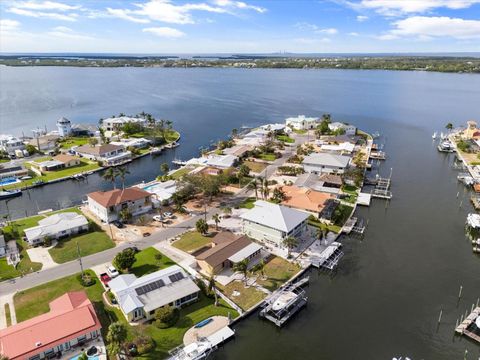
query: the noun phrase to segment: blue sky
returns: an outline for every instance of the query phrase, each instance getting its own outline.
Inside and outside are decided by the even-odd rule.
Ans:
[[[40,0],[0,0],[0,52],[97,52],[120,53],[265,53],[282,51],[299,53],[346,52],[480,52],[480,0],[320,0],[300,1],[278,0],[261,1],[209,0],[194,1],[156,0],[86,0],[82,1]]]

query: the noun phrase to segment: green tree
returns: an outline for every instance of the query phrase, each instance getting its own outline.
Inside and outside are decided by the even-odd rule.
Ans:
[[[220,218],[219,214],[214,214],[212,217],[212,218],[215,223],[216,230],[218,231],[218,225],[220,222]]]
[[[287,236],[287,237],[283,239],[282,243],[287,249],[287,257],[290,257],[290,254],[291,250],[298,246],[298,241],[295,237],[291,236]]]
[[[78,356],[77,360],[88,360],[88,357],[86,353],[84,352],[83,352]]]
[[[202,234],[206,234],[208,231],[208,226],[207,222],[203,219],[198,219],[195,225],[197,231]]]
[[[125,208],[120,211],[119,216],[122,221],[123,222],[128,223],[132,218],[133,217],[132,214],[128,208]]]
[[[215,279],[216,273],[214,269],[213,268],[211,272],[210,270],[208,281],[208,288],[209,292],[213,293],[215,301],[214,302],[214,306],[218,306],[218,295],[216,291],[216,284]]]
[[[104,172],[103,177],[104,180],[109,181],[112,183],[113,187],[113,189],[116,189],[116,185],[115,183],[117,174],[114,169],[115,168],[110,167]]]
[[[98,143],[98,139],[94,137],[92,137],[88,139],[88,144],[89,142],[90,146],[95,147]]]
[[[127,338],[127,331],[124,325],[120,322],[116,322],[109,325],[107,334],[106,338],[109,344],[109,352],[113,355],[117,355],[120,351],[123,345]]]
[[[454,127],[452,123],[447,123],[445,127],[447,130],[451,131],[453,128]]]
[[[247,279],[248,271],[249,259],[247,258],[243,260],[234,264],[232,268],[235,272],[240,272],[242,273],[244,277],[244,281],[248,280]]]
[[[231,134],[232,138],[236,138],[238,134],[238,129],[234,128],[231,130]]]
[[[263,277],[261,278],[265,278],[265,265],[266,265],[264,260],[262,258],[252,269],[252,270],[254,273],[258,273]]]
[[[27,144],[25,148],[29,155],[30,156],[36,153],[37,151],[36,147],[30,144]]]
[[[278,203],[279,203],[285,200],[286,199],[286,195],[284,191],[280,188],[279,189],[278,187],[273,190],[272,199],[274,201]]]
[[[113,261],[113,264],[119,269],[123,270],[127,270],[131,268],[135,262],[136,260],[135,256],[135,252],[132,248],[127,248],[120,252],[116,255]]]
[[[238,174],[241,175],[243,177],[248,177],[250,173],[250,169],[247,165],[243,164],[239,166]]]
[[[117,176],[121,179],[122,185],[122,189],[125,189],[125,180],[127,175],[130,174],[130,173],[127,167],[123,166],[122,167],[118,167],[116,170],[116,176]]]
[[[221,209],[224,214],[228,216],[230,216],[232,213],[233,212],[231,207],[225,206],[226,207],[222,207]]]
[[[179,310],[169,305],[167,305],[155,310],[154,316],[156,320],[155,324],[156,322],[157,327],[162,328],[167,328],[173,326],[178,321],[179,315]]]
[[[249,182],[248,187],[250,190],[254,190],[255,194],[255,198],[258,199],[258,179],[255,177]]]
[[[160,165],[160,169],[161,171],[164,176],[168,174],[169,170],[170,170],[169,167],[168,163],[163,163]]]

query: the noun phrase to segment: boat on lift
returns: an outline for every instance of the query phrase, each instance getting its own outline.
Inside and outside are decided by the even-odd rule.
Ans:
[[[433,138],[435,140],[437,137],[437,132],[434,132],[432,136],[432,140]]]

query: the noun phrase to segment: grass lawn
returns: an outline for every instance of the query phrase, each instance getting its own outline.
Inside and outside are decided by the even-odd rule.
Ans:
[[[267,153],[262,153],[258,155],[258,158],[263,160],[266,161],[272,161],[276,160],[276,156],[275,154]]]
[[[244,160],[243,164],[250,168],[251,171],[255,173],[259,173],[263,171],[263,170],[269,165],[261,162],[245,161]]]
[[[192,253],[201,248],[206,246],[211,243],[212,237],[216,234],[212,234],[208,236],[205,236],[196,231],[190,231],[181,235],[180,239],[171,244],[178,249],[188,253]]]
[[[274,257],[265,264],[264,272],[267,278],[265,280],[258,278],[257,283],[269,290],[273,291],[278,288],[284,283],[296,274],[300,270],[299,266],[279,257]]]
[[[48,251],[54,261],[60,264],[77,259],[77,242],[80,249],[81,256],[86,256],[112,248],[116,245],[104,231],[95,231],[93,232],[87,233],[62,240],[60,240],[56,246]]]
[[[78,214],[83,214],[79,208],[77,207],[72,207],[70,208],[62,209],[60,210],[47,213],[45,215],[49,216],[55,214],[67,212],[74,212]]]
[[[175,141],[177,141],[180,137],[180,133],[174,130],[171,130],[167,132],[165,138],[168,144],[169,143]]]
[[[139,252],[135,255],[136,261],[133,266],[130,270],[130,273],[134,274],[139,277],[176,264],[176,263],[153,247],[149,247]],[[154,257],[160,253],[161,258],[158,260]]]
[[[343,185],[341,189],[344,193],[347,193],[352,195],[356,195],[358,191],[358,188],[354,186],[350,185]]]
[[[83,287],[77,279],[77,274],[66,277],[46,283],[30,289],[17,292],[14,297],[14,304],[16,313],[17,321],[21,322],[49,311],[49,302],[70,291],[74,291],[85,290],[90,300],[95,303],[102,302],[102,298],[103,288],[99,280],[95,277],[96,282],[93,286],[87,287]],[[90,275],[95,276],[94,273],[88,270]]]
[[[252,197],[250,197],[246,199],[241,203],[240,203],[238,207],[241,208],[251,209],[254,208],[254,203],[256,202],[256,198]]]
[[[60,148],[65,149],[69,149],[74,146],[81,146],[87,144],[90,138],[88,137],[70,137],[61,142],[60,140]]]
[[[145,333],[152,337],[156,344],[156,348],[151,352],[135,358],[146,359],[158,359],[167,358],[169,350],[183,343],[183,337],[187,330],[199,322],[215,315],[226,316],[229,314],[232,319],[238,317],[238,313],[222,300],[220,299],[217,307],[214,306],[214,300],[206,297],[202,294],[197,302],[180,310],[180,319],[173,327],[165,329],[159,329],[153,324],[145,327]]]
[[[307,130],[301,130],[293,129],[293,131],[294,133],[302,135],[307,133]]]
[[[183,176],[187,174],[193,170],[192,168],[188,167],[182,167],[170,175],[170,176],[173,180],[177,180],[181,178]]]
[[[180,137],[180,133],[175,130],[171,129],[173,130],[167,130],[165,136],[165,141],[168,143],[175,141],[177,141]],[[139,132],[132,134],[128,135],[128,137],[133,138],[152,138],[153,136],[152,132],[148,129],[144,130],[146,131]]]
[[[287,135],[277,135],[277,139],[286,143],[293,143],[296,141],[292,138],[291,138]]]
[[[254,287],[245,288],[243,281],[233,281],[226,286],[222,286],[217,283],[217,288],[223,292],[226,296],[234,302],[241,308],[246,311],[259,302],[267,296],[264,292],[259,290]],[[237,296],[231,296],[235,291],[240,294]]]
[[[42,180],[46,182],[57,179],[74,175],[79,173],[91,171],[101,168],[96,161],[93,161],[82,159],[79,165],[54,171],[47,172],[42,176],[35,175],[31,179],[22,181],[18,183],[6,186],[4,187],[7,189],[22,188],[26,186],[30,186],[35,181]],[[27,168],[31,167],[30,163],[25,163],[25,167]]]
[[[5,303],[4,305],[4,309],[5,313],[7,327],[10,326],[11,326],[11,313],[9,303]]]
[[[332,231],[333,232],[338,233],[341,231],[341,227],[336,225],[328,225],[317,220],[311,219],[309,217],[308,222],[308,224],[312,226],[326,230]]]

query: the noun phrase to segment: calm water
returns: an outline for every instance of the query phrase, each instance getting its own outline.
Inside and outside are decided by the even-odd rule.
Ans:
[[[199,148],[227,135],[231,128],[282,120],[287,116],[299,114],[314,115],[330,112],[336,119],[352,122],[368,131],[381,131],[389,159],[380,166],[380,172],[388,174],[393,167],[393,199],[387,209],[383,201],[375,201],[372,207],[360,210],[360,215],[370,220],[365,240],[344,238],[346,254],[334,278],[312,272],[308,307],[281,331],[254,316],[236,326],[237,337],[214,355],[216,359],[366,359],[390,359],[394,356],[407,355],[414,359],[461,360],[467,348],[467,359],[479,359],[480,346],[452,335],[455,321],[480,295],[480,257],[474,255],[463,234],[464,220],[469,209],[468,196],[458,184],[451,166],[452,155],[438,154],[431,141],[432,130],[441,131],[446,122],[463,123],[468,119],[480,119],[480,76],[436,73],[333,70],[307,71],[289,70],[171,69],[0,68],[0,132],[19,133],[46,124],[51,130],[57,118],[65,116],[76,122],[97,122],[99,118],[122,112],[127,113],[150,112],[156,116],[171,119],[182,133],[182,145],[174,152],[155,158],[147,157],[131,164],[129,183],[152,179],[158,172],[160,164],[175,157],[186,158],[197,154]],[[66,182],[37,189],[9,202],[9,209],[15,216],[77,203],[90,191],[108,186],[95,174],[86,182]],[[457,304],[459,285],[464,287],[462,300]],[[440,309],[444,309],[442,323],[436,326]],[[7,210],[2,201],[0,214]]]

